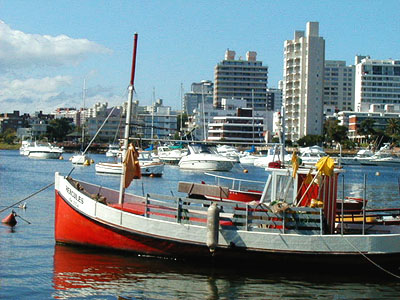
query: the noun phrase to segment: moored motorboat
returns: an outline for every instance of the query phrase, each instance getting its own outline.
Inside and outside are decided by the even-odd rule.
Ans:
[[[27,147],[28,155],[28,157],[32,158],[47,159],[59,159],[61,156],[63,152],[63,148],[51,145],[50,143],[42,143],[34,142],[34,144]]]
[[[32,146],[33,146],[33,142],[26,140],[25,140],[21,142],[21,146],[19,150],[20,154],[23,155],[28,156],[29,154],[29,147]]]
[[[259,155],[255,155],[248,152],[243,152],[245,153],[241,153],[239,157],[239,161],[241,164],[245,164],[254,165],[254,162],[258,159],[262,157]]]
[[[218,153],[230,159],[235,162],[239,162],[240,157],[240,153],[237,148],[234,147],[229,145],[217,145],[216,149]]]
[[[322,147],[315,145],[313,146],[307,147],[303,147],[299,149],[299,156],[302,161],[302,164],[308,166],[313,166],[323,157],[328,155],[325,152]]]
[[[181,147],[176,147],[170,146],[164,145],[166,146],[159,146],[157,149],[157,155],[160,161],[169,164],[177,165],[182,157],[186,155],[187,155],[187,150]]]
[[[390,149],[390,144],[386,143],[372,156],[369,159],[367,163],[361,163],[363,164],[367,164],[371,165],[382,166],[399,167],[400,165],[400,157],[394,154]]]
[[[182,169],[196,170],[209,171],[228,171],[232,169],[234,162],[230,159],[218,154],[214,147],[204,144],[188,144],[188,155],[182,157],[179,163],[179,167]]]
[[[267,154],[258,158],[254,161],[254,166],[265,168],[267,168],[270,164],[271,163],[282,163],[281,160],[282,159],[280,149],[277,145],[268,149]],[[284,153],[284,163],[289,163],[291,159],[291,155],[289,155],[285,150]]]

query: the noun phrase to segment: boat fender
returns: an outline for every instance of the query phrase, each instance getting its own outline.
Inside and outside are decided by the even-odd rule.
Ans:
[[[215,249],[216,248],[218,244],[219,230],[219,216],[220,210],[215,202],[209,206],[209,207],[207,211],[207,245],[209,248],[211,253],[214,253]]]
[[[2,224],[3,223],[10,226],[15,226],[17,224],[16,217],[15,219],[16,214],[13,210],[11,213],[2,220]]]

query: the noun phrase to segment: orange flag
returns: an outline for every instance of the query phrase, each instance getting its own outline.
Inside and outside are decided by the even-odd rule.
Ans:
[[[125,169],[124,188],[128,188],[130,184],[133,179],[139,179],[141,178],[141,174],[139,162],[138,157],[138,153],[134,146],[130,144],[127,151],[124,163],[125,165]]]

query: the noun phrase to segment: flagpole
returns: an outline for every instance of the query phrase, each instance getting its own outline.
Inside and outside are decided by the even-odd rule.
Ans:
[[[126,114],[126,118],[124,138],[124,143],[122,149],[122,169],[120,186],[119,201],[118,203],[122,205],[124,200],[124,196],[125,190],[124,181],[126,170],[126,166],[124,163],[126,156],[126,152],[128,148],[130,128],[131,117],[132,103],[134,87],[135,68],[136,64],[136,59],[137,43],[138,35],[136,32],[134,35],[134,47],[133,51],[132,64],[130,84],[128,90],[128,101]]]

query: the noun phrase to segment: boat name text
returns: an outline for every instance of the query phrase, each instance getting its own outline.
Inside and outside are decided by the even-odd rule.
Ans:
[[[75,193],[71,188],[67,187],[66,188],[67,193],[71,195],[73,199],[74,198],[77,201],[82,204],[84,203],[83,198]]]

